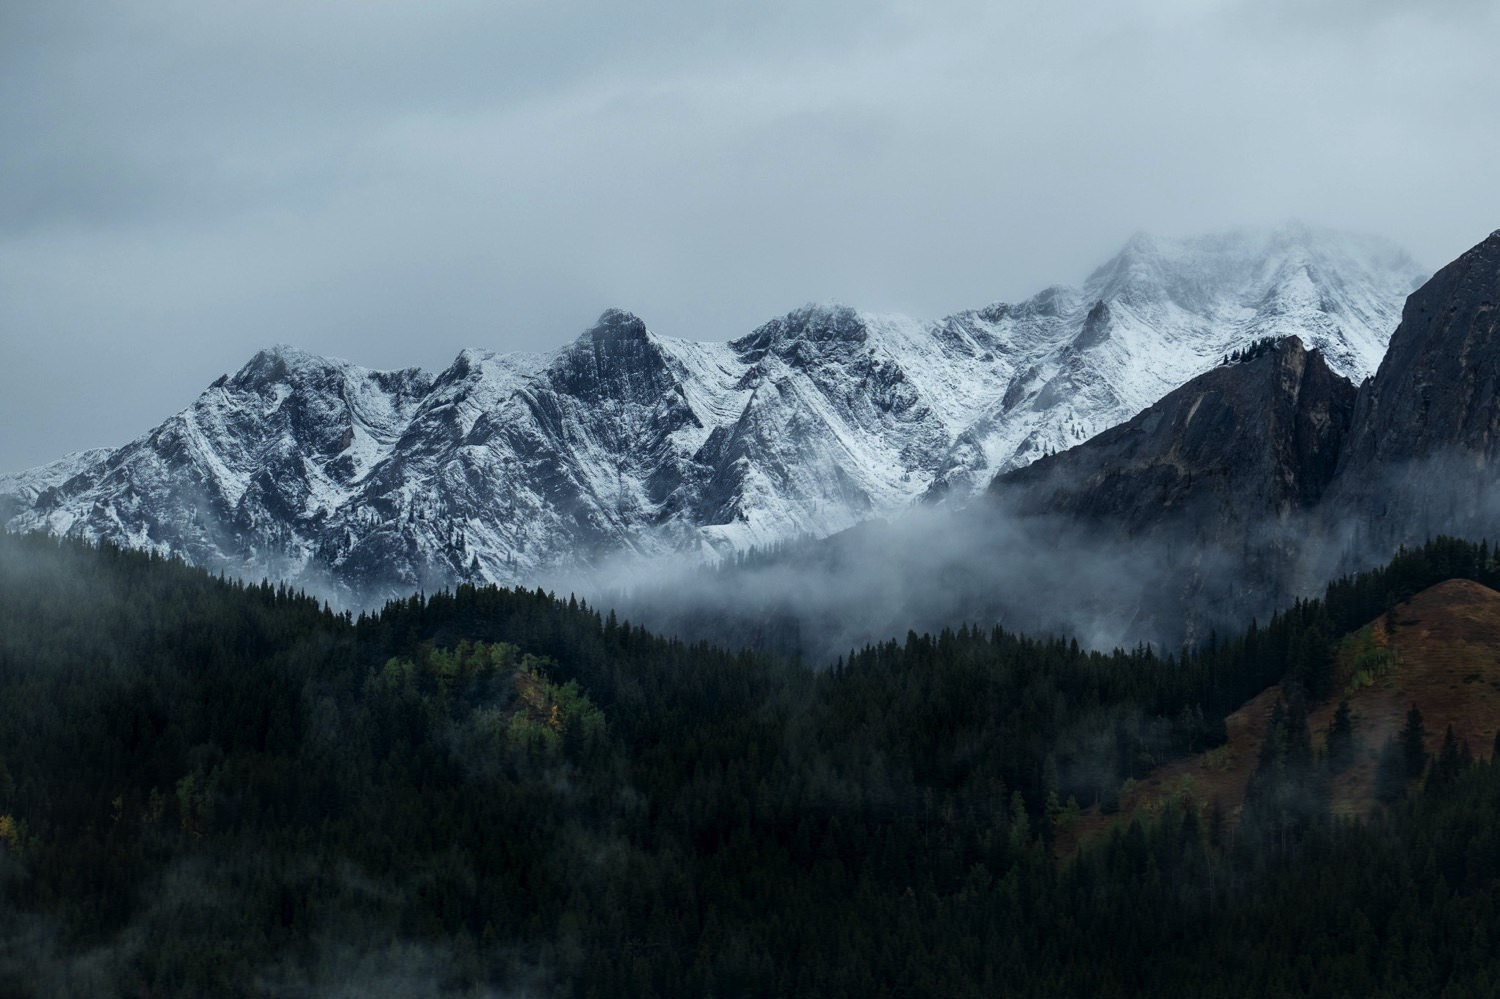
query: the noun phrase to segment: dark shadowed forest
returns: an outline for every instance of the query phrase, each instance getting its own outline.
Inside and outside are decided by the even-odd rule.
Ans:
[[[0,538],[0,995],[574,995],[1024,996],[1495,995],[1500,983],[1500,775],[1489,744],[1427,753],[1407,722],[1370,815],[1332,818],[1325,788],[1363,734],[1355,717],[1315,750],[1307,709],[1339,694],[1333,655],[1340,640],[1427,586],[1455,577],[1500,586],[1500,566],[1488,546],[1443,537],[1230,635],[1211,635],[1194,649],[1087,651],[1072,640],[969,625],[849,652],[830,669],[656,637],[608,612],[537,591],[472,588],[402,600],[355,619],[280,586],[233,583],[148,555],[31,536]],[[1122,787],[1169,760],[1223,743],[1225,715],[1276,681],[1285,690],[1239,815],[1177,799],[1074,850],[1064,848],[1081,813],[1112,814]]]

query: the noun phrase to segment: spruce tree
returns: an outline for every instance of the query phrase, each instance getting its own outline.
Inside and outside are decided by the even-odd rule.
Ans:
[[[1342,772],[1352,764],[1355,751],[1353,723],[1347,699],[1342,699],[1329,726],[1326,742],[1327,763],[1330,771],[1336,773]]]
[[[1413,702],[1407,714],[1405,725],[1401,731],[1399,737],[1406,779],[1413,780],[1421,777],[1427,765],[1428,755],[1425,749],[1425,728],[1420,710]]]
[[[1406,780],[1406,769],[1400,743],[1394,738],[1388,738],[1382,749],[1377,767],[1374,789],[1375,799],[1388,804],[1398,800],[1404,795]]]

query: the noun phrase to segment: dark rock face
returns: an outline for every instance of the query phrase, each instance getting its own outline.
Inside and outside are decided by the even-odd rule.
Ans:
[[[1391,546],[1441,532],[1494,535],[1500,499],[1494,462],[1500,451],[1500,259],[1499,230],[1443,269],[1407,300],[1402,319],[1377,374],[1360,388],[1353,431],[1344,451],[1326,514],[1330,529],[1357,532],[1362,544]]]
[[[1355,429],[1341,465],[1346,474],[1355,474],[1371,464],[1389,464],[1427,457],[1442,449],[1456,447],[1489,461],[1500,448],[1500,362],[1500,230],[1441,270],[1407,300],[1402,319],[1376,375],[1360,390]]]
[[[551,371],[551,384],[560,393],[595,402],[606,400],[653,400],[658,394],[671,392],[675,387],[662,352],[651,341],[644,323],[635,315],[611,308],[561,356]]]
[[[1000,517],[1049,536],[1057,551],[1085,554],[1106,548],[1136,567],[1108,597],[1091,596],[1101,617],[1112,614],[1132,621],[1139,635],[1171,645],[1201,638],[1214,626],[1240,624],[1287,601],[1305,524],[1333,478],[1355,405],[1356,389],[1293,336],[1253,360],[1221,366],[1189,382],[1131,420],[1073,448],[997,478],[990,489]]]
[[[1134,536],[1172,532],[1188,525],[1196,538],[1235,542],[1246,525],[1272,515],[1282,520],[1315,504],[1332,479],[1354,407],[1355,386],[1329,369],[1320,355],[1289,336],[1272,351],[1247,363],[1220,367],[1189,382],[1131,420],[1080,445],[998,478],[991,491],[1023,514],[1064,514]]]

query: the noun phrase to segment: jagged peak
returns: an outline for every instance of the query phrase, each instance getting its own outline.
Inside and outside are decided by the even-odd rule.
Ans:
[[[481,371],[496,360],[496,356],[493,352],[479,348],[462,348],[452,363],[439,376],[439,382],[449,383],[461,381],[470,377],[475,373]]]
[[[1132,236],[1112,258],[1089,275],[1084,285],[1088,297],[1096,301],[1121,297],[1134,288],[1143,284],[1158,284],[1164,256],[1161,240],[1139,231]]]
[[[794,339],[824,343],[862,343],[869,338],[869,327],[862,315],[851,306],[835,302],[805,305],[789,314],[782,334],[784,339]]]
[[[582,333],[575,341],[554,357],[549,367],[553,370],[577,372],[581,366],[593,369],[598,377],[610,377],[609,367],[623,361],[633,366],[644,361],[657,368],[665,364],[658,340],[639,317],[628,311],[612,308],[604,311],[594,325]]]
[[[788,313],[786,318],[808,324],[826,324],[827,322],[858,321],[858,313],[851,305],[835,300],[805,303]]]
[[[282,360],[289,365],[313,365],[320,366],[344,364],[348,362],[319,355],[285,342],[280,342],[257,351],[250,362]]]
[[[491,351],[480,348],[469,347],[461,349],[455,361],[455,365],[460,363],[468,367],[477,368],[492,360],[496,355]]]
[[[1103,343],[1110,337],[1110,308],[1104,300],[1097,300],[1089,310],[1081,330],[1072,346],[1078,350],[1086,350]]]
[[[1272,294],[1278,283],[1301,280],[1303,274],[1320,287],[1352,279],[1405,293],[1415,287],[1425,273],[1402,248],[1387,239],[1318,226],[1292,219],[1273,227],[1239,227],[1191,237],[1173,238],[1136,233],[1115,256],[1091,274],[1084,285],[1088,298],[1139,304],[1170,300],[1193,311],[1228,295],[1252,301]]]
[[[967,316],[973,316],[987,322],[998,323],[1010,316],[1016,308],[1010,303],[997,301],[981,308],[958,313],[953,316],[946,317],[942,322],[947,323],[958,317]]]
[[[230,379],[230,383],[241,388],[270,384],[308,373],[332,370],[345,370],[353,366],[349,362],[338,359],[327,358],[284,343],[279,343],[260,350]]]
[[[381,391],[405,394],[424,391],[431,383],[432,375],[418,367],[386,370],[375,370],[362,367],[344,359],[322,356],[282,342],[259,351],[233,376],[222,376],[209,387],[264,391],[275,385],[312,386],[317,390],[327,390],[334,379],[348,382],[366,380],[377,384]]]
[[[755,360],[769,350],[785,355],[801,344],[863,343],[869,338],[869,328],[862,315],[850,306],[835,301],[805,304],[764,324],[748,335],[730,343],[734,350],[750,360]]]
[[[603,312],[593,326],[582,334],[578,340],[597,343],[601,341],[646,340],[650,336],[649,331],[643,321],[631,312],[615,308],[609,308]]]
[[[633,399],[640,399],[652,393],[664,392],[672,382],[669,360],[659,340],[636,315],[623,310],[607,309],[598,321],[561,352],[553,356],[545,369],[553,387],[580,398],[604,398],[616,393],[623,393]],[[512,374],[526,379],[530,373],[518,367]]]
[[[1055,318],[1071,311],[1077,304],[1078,292],[1074,289],[1061,285],[1052,285],[1011,309],[1009,314],[1019,317],[1042,317]]]
[[[445,382],[459,381],[477,374],[492,374],[496,372],[507,372],[519,375],[541,371],[553,355],[526,351],[512,351],[501,353],[482,348],[469,347],[461,349],[453,362],[443,371],[438,380]]]

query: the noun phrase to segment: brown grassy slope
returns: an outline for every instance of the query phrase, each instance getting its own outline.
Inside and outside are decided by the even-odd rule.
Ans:
[[[1477,758],[1489,758],[1500,721],[1500,593],[1470,581],[1451,580],[1429,588],[1345,639],[1338,652],[1336,686],[1341,691],[1309,713],[1314,748],[1320,753],[1340,696],[1349,700],[1359,752],[1356,763],[1330,783],[1331,809],[1337,815],[1364,816],[1374,807],[1373,786],[1378,757],[1385,739],[1399,731],[1413,702],[1422,711],[1429,752],[1437,753],[1449,723]],[[1173,796],[1186,797],[1206,811],[1216,799],[1231,829],[1243,804],[1246,783],[1254,770],[1272,709],[1284,692],[1275,684],[1227,717],[1228,743],[1219,749],[1168,763],[1121,792],[1119,813],[1103,817],[1095,807],[1083,812],[1074,830],[1057,838],[1058,853],[1066,854],[1138,815],[1145,819]]]
[[[1058,835],[1054,844],[1059,855],[1070,855],[1078,846],[1106,836],[1116,825],[1124,826],[1136,815],[1144,819],[1157,813],[1168,799],[1181,796],[1194,801],[1205,814],[1215,801],[1230,827],[1237,821],[1248,781],[1255,768],[1271,711],[1283,693],[1277,684],[1262,692],[1226,718],[1227,744],[1210,752],[1180,759],[1154,769],[1140,781],[1128,782],[1119,795],[1120,809],[1115,815],[1102,815],[1096,805],[1084,811],[1071,835]]]
[[[1449,723],[1460,740],[1467,739],[1475,757],[1489,758],[1500,723],[1500,594],[1472,581],[1450,580],[1425,590],[1369,626],[1376,642],[1395,655],[1387,673],[1354,690],[1347,660],[1341,655],[1339,680],[1345,684],[1362,752],[1358,763],[1333,784],[1334,813],[1366,814],[1371,806],[1375,759],[1384,740],[1399,731],[1413,702],[1422,711],[1429,753],[1437,753]],[[1316,748],[1322,745],[1322,735],[1336,707],[1336,697],[1310,715]]]

